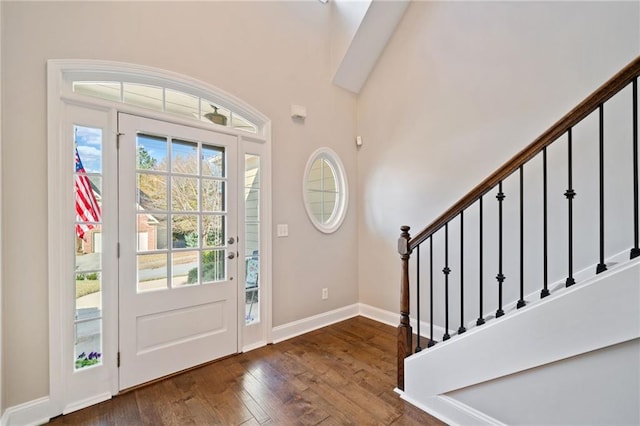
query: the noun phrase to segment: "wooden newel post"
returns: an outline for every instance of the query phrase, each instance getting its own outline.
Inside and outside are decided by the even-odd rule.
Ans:
[[[404,359],[412,354],[412,330],[409,316],[410,312],[409,275],[409,260],[411,252],[409,245],[410,236],[409,232],[410,226],[401,226],[401,235],[398,241],[398,251],[400,255],[402,267],[401,278],[400,324],[397,329],[397,381],[399,390],[404,390]]]

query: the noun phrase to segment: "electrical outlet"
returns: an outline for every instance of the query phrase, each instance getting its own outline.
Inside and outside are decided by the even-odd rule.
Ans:
[[[322,291],[322,299],[324,300],[328,299],[328,288],[323,288]]]

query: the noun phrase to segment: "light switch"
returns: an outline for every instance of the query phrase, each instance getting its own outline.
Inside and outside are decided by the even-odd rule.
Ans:
[[[288,224],[278,224],[277,227],[277,237],[288,237]]]

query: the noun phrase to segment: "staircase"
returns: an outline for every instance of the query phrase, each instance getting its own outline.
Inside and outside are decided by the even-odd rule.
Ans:
[[[397,246],[402,260],[401,291],[401,319],[398,328],[398,386],[403,398],[451,424],[640,424],[640,273],[638,171],[638,77],[640,73],[640,56],[413,238],[404,226]]]

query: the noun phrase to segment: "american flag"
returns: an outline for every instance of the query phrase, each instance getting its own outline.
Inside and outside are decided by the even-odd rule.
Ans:
[[[90,182],[80,159],[77,148],[75,149],[75,169],[76,173],[75,184],[75,204],[77,216],[76,221],[76,233],[79,238],[84,239],[86,232],[95,227],[95,225],[88,223],[78,223],[81,222],[100,222],[101,218],[101,210],[96,198]]]

